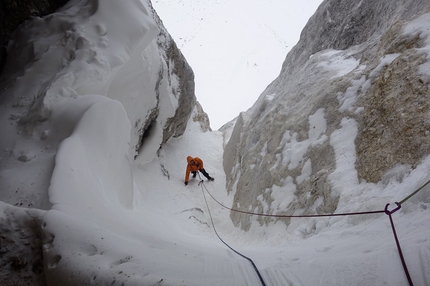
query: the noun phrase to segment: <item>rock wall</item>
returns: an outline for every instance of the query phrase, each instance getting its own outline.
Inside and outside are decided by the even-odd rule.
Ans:
[[[370,182],[378,182],[383,178],[384,174],[396,165],[409,165],[415,168],[422,158],[430,152],[430,144],[429,140],[430,128],[429,114],[430,110],[430,104],[429,77],[419,72],[419,67],[427,61],[426,56],[417,52],[423,43],[419,36],[409,37],[398,36],[401,24],[397,21],[381,39],[380,43],[385,54],[398,54],[397,58],[388,65],[384,67],[369,89],[358,102],[365,108],[357,119],[359,123],[359,133],[356,141],[357,147],[357,169],[359,177]]]
[[[111,28],[96,22],[99,13],[97,0],[77,4],[82,6],[82,10],[75,10],[73,3],[65,5],[58,12],[47,17],[36,17],[29,20],[14,33],[13,40],[9,46],[10,56],[0,80],[0,85],[3,90],[0,99],[17,106],[16,116],[12,119],[20,123],[20,128],[31,134],[51,117],[52,106],[61,100],[87,94],[101,94],[121,102],[126,110],[132,125],[131,140],[131,151],[136,156],[150,134],[162,132],[159,144],[163,144],[173,136],[177,137],[183,134],[187,122],[196,103],[194,91],[194,74],[184,57],[167,31],[149,1],[143,2],[150,15],[152,23],[148,20],[147,26],[140,31],[133,29],[124,30],[122,39],[111,39]],[[32,67],[34,59],[50,59],[43,72],[36,76],[36,68]],[[128,52],[115,54],[115,48],[123,44],[131,46],[124,48]],[[127,29],[127,25],[134,26],[130,21],[122,23],[122,29]],[[51,77],[42,77],[41,74],[52,72]],[[160,105],[169,106],[160,112]],[[40,41],[41,36],[45,41]]]
[[[430,12],[430,3],[426,1],[349,1],[329,0],[323,2],[304,28],[298,43],[287,56],[279,76],[267,87],[253,107],[238,119],[224,153],[224,168],[227,175],[227,189],[236,196],[232,207],[248,211],[283,214],[331,213],[336,210],[341,191],[331,177],[337,166],[339,158],[333,145],[339,129],[348,128],[355,139],[350,143],[356,154],[355,169],[351,180],[378,183],[393,168],[398,165],[415,167],[430,151],[427,138],[430,131],[429,120],[429,75],[420,73],[420,65],[428,61],[426,54],[420,51],[425,39],[420,33],[404,34],[407,23],[421,15]],[[231,217],[235,225],[249,231],[252,224],[249,216],[232,212]],[[292,197],[281,205],[273,205],[274,196],[280,192],[285,197]],[[256,220],[261,224],[268,223],[271,219],[261,217]],[[288,226],[290,220],[283,219]]]
[[[174,99],[177,103],[172,114],[167,115],[165,119],[159,119],[163,114],[160,115],[159,108],[159,104],[150,111],[145,121],[137,123],[139,138],[136,148],[136,152],[140,149],[145,135],[152,129],[152,124],[158,118],[162,125],[163,132],[160,144],[164,144],[172,137],[180,137],[185,131],[186,125],[194,107],[197,103],[195,93],[194,73],[185,58],[168,32],[153,7],[150,1],[148,1],[148,7],[152,17],[157,25],[159,32],[157,36],[155,53],[159,53],[161,59],[157,81],[154,87],[155,94],[158,101],[167,94]]]
[[[0,4],[0,74],[6,61],[7,54],[7,50],[6,48],[12,32],[16,30],[19,25],[32,17],[41,17],[52,13],[67,2],[68,0],[22,0],[18,1],[1,1]]]
[[[71,1],[53,13],[43,17],[37,13],[14,31],[8,50],[9,54],[0,79],[0,208],[7,210],[0,213],[1,285],[46,285],[43,267],[41,232],[41,218],[52,206],[52,199],[49,194],[52,176],[56,166],[57,151],[61,143],[73,133],[81,118],[90,107],[102,101],[115,103],[126,112],[131,129],[115,126],[104,121],[99,123],[122,140],[129,142],[129,156],[124,158],[130,168],[133,155],[144,153],[155,158],[157,149],[172,137],[182,135],[196,103],[193,72],[148,1],[127,1],[84,1]],[[0,5],[17,5],[24,10],[28,1],[2,1]],[[123,188],[128,196],[120,195],[123,199],[132,197],[133,188]],[[105,111],[111,122],[115,122],[115,115]],[[43,1],[33,1],[29,8]],[[0,17],[0,22],[9,21]],[[113,12],[117,17],[110,17]],[[98,119],[94,118],[95,125]]]

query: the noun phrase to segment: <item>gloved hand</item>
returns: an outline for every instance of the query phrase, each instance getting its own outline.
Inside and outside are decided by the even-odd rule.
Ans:
[[[185,184],[186,187],[188,184],[188,182],[183,183]]]

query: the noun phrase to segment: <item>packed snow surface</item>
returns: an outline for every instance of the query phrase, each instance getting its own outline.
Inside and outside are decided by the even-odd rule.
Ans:
[[[229,211],[208,196],[209,192],[224,206],[232,206],[234,194],[227,194],[222,161],[224,140],[221,132],[202,132],[198,122],[194,122],[192,113],[184,136],[170,140],[155,154],[153,148],[145,149],[133,160],[129,146],[134,115],[126,112],[124,101],[106,96],[109,84],[115,73],[122,77],[120,66],[127,62],[137,47],[149,46],[155,37],[153,24],[147,12],[147,6],[138,1],[120,2],[112,0],[101,2],[92,21],[100,21],[99,30],[93,37],[99,40],[100,32],[107,38],[97,44],[96,55],[101,58],[93,61],[73,62],[75,69],[62,78],[64,67],[53,65],[50,56],[28,59],[30,70],[17,79],[37,90],[47,79],[59,77],[68,82],[61,98],[48,97],[50,113],[48,129],[36,129],[29,137],[13,132],[16,107],[9,102],[1,103],[2,125],[2,148],[0,177],[4,183],[6,177],[10,188],[26,186],[30,204],[41,197],[47,201],[36,202],[47,210],[24,209],[28,212],[41,213],[43,221],[45,273],[49,285],[217,285],[262,285],[250,263],[227,248],[215,235],[209,210],[218,234],[231,246],[254,261],[267,285],[406,285],[407,281],[397,250],[388,216],[384,214],[313,218],[293,218],[289,226],[274,219],[268,225],[261,225],[255,220],[247,233],[233,226]],[[358,181],[354,167],[356,123],[346,118],[329,139],[325,134],[324,109],[319,109],[308,121],[315,127],[309,136],[318,140],[329,140],[335,150],[337,167],[331,178],[341,196],[336,213],[383,210],[387,203],[392,210],[395,204],[426,182],[430,163],[428,157],[415,170],[400,165],[378,185]],[[406,202],[393,216],[407,266],[415,285],[430,285],[430,244],[429,239],[430,191],[427,187]],[[200,183],[200,175],[184,186],[186,159],[188,155],[201,157],[205,168],[216,181]],[[110,4],[139,20],[136,28],[127,36],[119,23],[104,9],[113,9]],[[294,198],[294,184],[287,182],[273,193],[274,204],[282,211]],[[340,74],[358,64],[348,59],[344,68],[339,58],[334,54],[331,66],[340,69]],[[114,87],[127,97],[130,86],[128,81],[118,81]],[[292,158],[296,158],[303,146],[291,140]],[[55,21],[45,23],[46,34],[57,29]],[[163,100],[159,109],[171,110],[172,102]],[[311,166],[305,164],[301,180],[305,180]],[[157,62],[156,54],[145,53],[143,48],[141,54]],[[57,51],[55,42],[42,50]],[[43,168],[53,171],[44,175],[36,174]],[[1,202],[0,207],[3,211],[11,205]],[[68,54],[59,55],[60,60],[68,61]],[[131,35],[144,38],[139,43]],[[89,31],[84,36],[94,41]],[[155,138],[150,138],[149,142],[160,142]],[[156,131],[151,137],[162,136]],[[30,122],[37,123],[37,119],[29,118]],[[73,21],[86,21],[85,17]],[[76,75],[89,70],[88,74]]]

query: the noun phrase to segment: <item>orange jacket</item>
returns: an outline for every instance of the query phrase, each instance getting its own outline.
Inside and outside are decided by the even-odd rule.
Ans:
[[[194,158],[188,155],[187,160],[188,163],[187,166],[185,178],[185,182],[188,182],[189,178],[190,172],[195,172],[200,170],[203,169],[203,162],[200,158],[196,157]]]

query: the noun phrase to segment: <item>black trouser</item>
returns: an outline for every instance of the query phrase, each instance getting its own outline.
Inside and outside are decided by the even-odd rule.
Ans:
[[[199,170],[209,181],[211,177],[210,178],[209,174],[205,171],[205,170],[204,168]],[[196,171],[191,172],[193,173],[193,177],[196,177]]]

